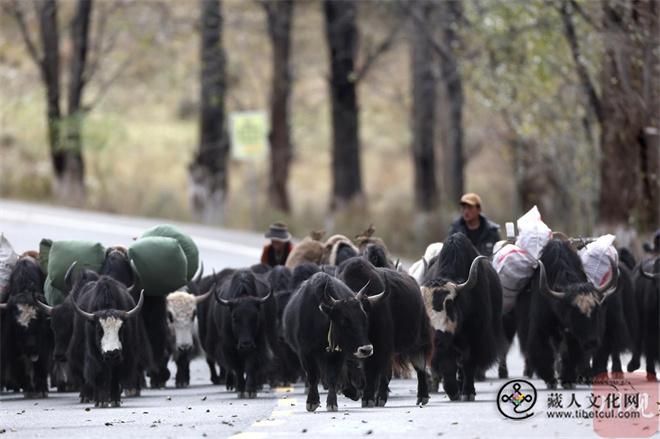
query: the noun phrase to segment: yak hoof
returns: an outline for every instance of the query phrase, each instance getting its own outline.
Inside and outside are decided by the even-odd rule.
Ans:
[[[376,406],[379,407],[385,407],[387,401],[386,399],[382,399],[378,398],[376,401]]]
[[[237,395],[238,399],[244,399],[246,398],[246,394],[243,390],[242,392],[237,392]]]
[[[247,398],[250,399],[256,399],[257,397],[257,392],[255,391],[248,391],[247,394]]]
[[[318,408],[320,404],[318,403],[309,403],[309,401],[306,405],[306,410],[309,412],[313,412]]]
[[[567,382],[562,382],[562,388],[568,390],[576,389],[574,388],[576,387],[575,383]]]
[[[376,401],[372,399],[364,399],[363,397],[362,403],[362,407],[365,408],[372,408],[376,406]]]
[[[555,390],[557,388],[557,384],[556,381],[552,381],[550,382],[546,382],[547,389],[550,390]]]
[[[506,369],[500,369],[498,372],[498,377],[501,379],[508,379],[509,375],[508,374],[508,370]]]
[[[222,384],[222,380],[218,377],[211,377],[211,381],[213,385],[218,385]]]
[[[326,406],[326,410],[329,412],[337,412],[338,410],[338,406],[333,404],[329,404]]]
[[[452,401],[457,401],[459,398],[459,394],[457,393],[447,393],[448,398]]]
[[[628,372],[632,372],[640,368],[640,364],[641,366],[639,358],[637,358],[633,357],[629,362],[627,366],[627,370]]]
[[[658,381],[655,373],[647,372],[646,376],[646,380],[650,382],[654,382]]]
[[[429,400],[430,400],[429,397],[418,397],[416,405],[424,405],[428,404]]]
[[[124,390],[124,395],[127,397],[133,397],[140,396],[140,392],[139,389],[135,388],[128,388]]]
[[[475,394],[462,394],[460,397],[461,401],[465,402],[474,401],[475,399]]]
[[[121,401],[112,401],[111,403],[111,407],[117,408],[121,407]]]

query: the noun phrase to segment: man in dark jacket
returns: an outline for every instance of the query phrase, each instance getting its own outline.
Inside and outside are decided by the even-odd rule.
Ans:
[[[279,265],[284,265],[289,255],[293,248],[291,241],[291,236],[285,224],[281,223],[274,223],[269,228],[269,229],[264,236],[272,241],[269,244],[265,245],[262,252],[261,263],[273,267]]]
[[[460,205],[461,209],[461,217],[452,223],[449,231],[449,235],[460,232],[466,235],[482,255],[492,256],[494,244],[501,239],[499,232],[499,225],[488,220],[485,216],[481,214],[481,199],[476,193],[467,193],[461,197]]]

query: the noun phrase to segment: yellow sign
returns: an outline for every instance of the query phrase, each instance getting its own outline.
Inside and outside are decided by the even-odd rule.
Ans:
[[[233,158],[239,160],[252,160],[261,158],[266,155],[268,146],[268,124],[266,114],[260,111],[252,111],[248,112],[235,112],[230,114],[230,130],[232,154]]]

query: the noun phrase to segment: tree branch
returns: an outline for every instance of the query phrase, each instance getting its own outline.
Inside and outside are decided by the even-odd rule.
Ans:
[[[381,42],[374,50],[367,54],[366,58],[361,67],[356,70],[356,82],[359,82],[368,72],[373,65],[382,54],[389,50],[400,31],[403,27],[403,23],[399,22]]]
[[[6,13],[14,18],[18,25],[24,42],[33,61],[37,64],[39,68],[43,68],[43,58],[39,53],[35,44],[30,35],[24,15],[19,2],[14,0],[9,3],[3,3],[2,8]]]
[[[577,73],[585,93],[591,106],[595,113],[600,124],[603,120],[601,103],[587,69],[581,58],[579,44],[569,5],[572,9],[573,0],[562,0],[559,9],[564,27],[564,35],[569,44],[576,67]]]

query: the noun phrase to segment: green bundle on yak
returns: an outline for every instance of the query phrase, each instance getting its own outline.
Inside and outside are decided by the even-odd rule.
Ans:
[[[199,263],[199,256],[198,249],[191,237],[182,233],[172,225],[160,225],[154,227],[143,234],[129,249],[129,257],[133,263],[140,279],[140,283],[146,295],[166,295],[184,286],[188,281],[192,279],[197,271]]]
[[[67,272],[74,262],[76,262],[75,271],[89,269],[98,272],[101,268],[105,258],[105,249],[102,244],[89,241],[73,240],[54,241],[44,238],[40,243],[40,266],[47,276],[44,286],[44,291],[47,302],[52,306],[62,303],[68,294],[68,287],[65,279]]]

